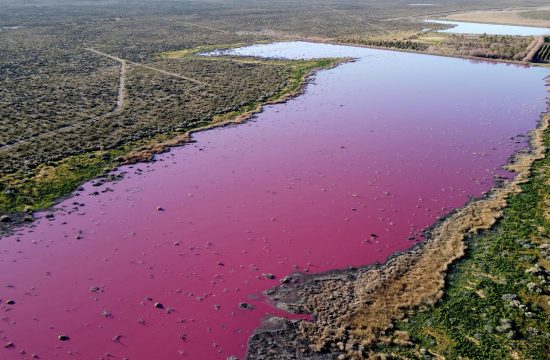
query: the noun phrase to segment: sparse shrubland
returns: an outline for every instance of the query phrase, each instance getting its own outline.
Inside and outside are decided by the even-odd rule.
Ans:
[[[407,40],[384,40],[352,39],[348,39],[344,41],[346,42],[356,44],[364,45],[372,47],[378,47],[405,50],[419,51],[420,52],[425,51],[429,48],[429,44]]]
[[[428,45],[413,38],[426,26],[412,17],[432,13],[435,9],[394,2],[348,0],[336,3],[322,1],[313,7],[309,2],[230,1],[212,4],[186,1],[176,3],[132,1],[126,3],[107,1],[99,5],[93,2],[69,3],[59,0],[25,5],[2,0],[0,18],[0,167],[0,183],[9,187],[8,175],[33,176],[40,165],[54,166],[65,158],[96,151],[109,151],[134,142],[151,140],[160,135],[183,131],[211,121],[214,116],[238,113],[243,106],[251,107],[285,91],[292,82],[289,65],[265,61],[249,62],[199,58],[193,49],[211,49],[217,46],[227,47],[264,41],[295,39],[320,39],[328,41],[352,40],[347,42],[425,52]],[[117,103],[121,74],[121,64],[116,58],[126,61],[125,75],[124,102],[119,110]],[[437,11],[468,9],[468,5],[460,2],[444,2],[437,7]],[[162,56],[171,52],[186,56]],[[16,210],[3,206],[2,212]],[[510,39],[502,47],[515,41]]]
[[[519,13],[520,16],[525,18],[532,19],[546,20],[550,20],[550,10],[538,9],[539,10],[524,11]]]
[[[494,59],[515,60],[521,60],[526,56],[528,47],[534,39],[530,37],[503,36],[491,35],[482,35],[478,36],[464,35],[450,35],[442,42],[431,48],[432,51],[440,52],[446,54],[470,56],[477,57]]]

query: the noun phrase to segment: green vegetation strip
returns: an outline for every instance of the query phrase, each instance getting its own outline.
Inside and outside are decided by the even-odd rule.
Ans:
[[[41,165],[30,171],[0,175],[0,214],[9,214],[20,213],[26,209],[35,210],[45,209],[52,206],[59,200],[67,196],[85,182],[103,175],[121,164],[120,159],[145,145],[161,143],[190,130],[197,129],[210,124],[206,123],[200,123],[179,132],[168,133],[155,136],[150,139],[129,143],[111,150],[96,151],[69,157],[55,163]],[[252,113],[264,104],[281,100],[297,93],[308,75],[317,70],[328,68],[333,66],[342,60],[336,59],[322,59],[318,60],[298,61],[281,61],[282,65],[287,66],[287,84],[274,95],[266,99],[245,104],[237,110],[217,115],[212,120],[212,124],[230,120],[236,117]],[[214,49],[211,47],[202,47],[198,50],[185,50],[182,56],[188,56],[201,51]]]
[[[70,194],[86,181],[103,175],[120,165],[118,158],[130,152],[134,148],[143,144],[141,143],[134,143],[112,150],[91,152],[84,154],[68,157],[56,163],[45,165],[41,165],[32,171],[15,173],[2,176],[0,180],[0,214],[18,213],[28,209],[33,210],[45,209],[52,206],[60,199]]]
[[[299,94],[301,88],[304,84],[307,77],[314,72],[320,70],[330,68],[348,59],[329,59],[302,60],[290,61],[285,61],[287,68],[287,85],[272,96],[262,101],[253,102],[240,107],[238,110],[225,113],[226,114],[216,115],[213,119],[215,123],[222,123],[238,117],[250,115],[257,111],[261,105],[271,103],[276,103],[284,100],[289,97]]]
[[[450,359],[468,358],[473,359],[547,359],[550,352],[550,298],[549,294],[550,272],[550,158],[548,156],[534,164],[530,181],[522,186],[523,192],[512,196],[502,218],[491,231],[471,238],[465,259],[456,264],[450,272],[445,297],[433,308],[418,312],[397,325],[393,344],[380,347],[379,352],[402,358],[430,358],[440,356]],[[545,133],[545,146],[550,148],[550,131]]]

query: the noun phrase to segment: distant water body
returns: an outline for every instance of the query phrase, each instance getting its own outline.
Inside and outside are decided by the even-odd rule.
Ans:
[[[495,35],[505,35],[528,36],[550,35],[550,28],[504,25],[495,24],[477,23],[464,22],[440,20],[425,20],[428,22],[448,25],[452,25],[453,27],[449,29],[438,31],[444,33],[463,34],[482,35],[480,34]]]

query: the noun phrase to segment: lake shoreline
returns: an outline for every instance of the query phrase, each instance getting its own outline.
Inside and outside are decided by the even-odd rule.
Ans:
[[[393,253],[383,264],[373,264],[355,268],[335,270],[317,274],[294,273],[285,278],[280,285],[264,292],[275,306],[289,312],[314,316],[313,322],[268,317],[250,338],[247,359],[271,359],[276,353],[282,359],[291,359],[294,351],[303,355],[305,359],[320,360],[342,356],[360,360],[369,350],[368,346],[375,346],[396,321],[405,319],[409,310],[434,306],[444,295],[447,272],[450,266],[460,261],[466,253],[468,236],[489,230],[502,216],[509,197],[522,192],[521,185],[529,181],[533,163],[544,158],[546,154],[544,139],[548,134],[550,115],[543,112],[538,125],[531,133],[529,147],[516,153],[505,167],[512,169],[516,172],[516,178],[505,184],[494,187],[481,198],[475,199],[442,218],[425,230],[426,240],[406,251]],[[427,263],[441,261],[440,257],[434,255],[434,248],[441,246],[447,236],[454,239],[447,257],[438,267],[440,272],[436,279],[423,279],[421,271],[404,282],[406,275],[427,257]],[[364,317],[362,330],[366,335],[356,336],[351,325]],[[404,287],[388,292],[395,282],[401,282]],[[356,296],[361,288],[369,289],[366,297]],[[437,285],[427,291],[423,286],[426,281]],[[388,315],[388,303],[399,299],[392,308]],[[336,292],[340,294],[337,300],[331,296]],[[326,303],[322,299],[331,299],[337,301]],[[369,304],[358,308],[356,304]],[[358,318],[357,311],[364,312]]]
[[[167,152],[172,148],[184,146],[193,142],[192,135],[197,133],[222,127],[241,124],[261,113],[266,106],[284,103],[303,94],[310,80],[318,71],[330,69],[344,63],[354,61],[353,59],[321,59],[309,69],[302,74],[297,84],[291,86],[291,88],[265,101],[246,105],[235,111],[235,115],[227,114],[222,114],[214,118],[205,125],[201,125],[159,141],[151,140],[144,145],[139,145],[128,152],[118,156],[115,163],[111,165],[100,175],[85,179],[76,186],[68,193],[56,198],[52,205],[45,208],[32,209],[27,211],[6,213],[10,220],[5,222],[0,222],[0,239],[12,235],[17,231],[34,225],[35,221],[39,219],[34,217],[34,213],[55,212],[58,204],[73,197],[75,192],[80,185],[90,181],[108,178],[108,174],[121,166],[154,161],[154,156]]]
[[[448,26],[449,28],[436,31],[440,33],[464,35],[484,35],[511,36],[535,36],[550,35],[550,28],[544,27],[537,27],[513,25],[495,24],[484,22],[462,21],[443,19],[427,19],[423,22]]]
[[[223,126],[242,123],[262,111],[263,106],[284,102],[290,99],[301,95],[307,83],[307,79],[324,68],[312,69],[295,93],[290,93],[286,98],[282,97],[280,101],[270,100],[264,103],[256,104],[252,110],[248,110],[233,117],[219,122],[212,120],[205,125],[174,135],[169,135],[166,140],[150,140],[145,146],[141,145],[122,156],[121,160],[108,166],[110,172],[121,166],[126,164],[152,161],[155,154],[160,154],[174,147],[183,146],[190,141],[189,137],[191,134]],[[528,63],[521,61],[501,59],[494,59],[471,56],[448,54],[382,47],[320,39],[304,39],[297,41],[334,45],[338,45],[381,50],[447,58],[452,58],[493,63],[513,64],[528,67],[548,67],[543,63]],[[35,219],[31,219],[25,212],[7,212],[12,221],[0,223],[0,238],[8,236],[17,230],[33,223]],[[102,175],[89,177],[80,182],[70,193],[58,197],[51,206],[32,209],[31,213],[53,211],[58,203],[71,197],[78,186],[88,181],[106,177]],[[334,67],[351,60],[335,60]],[[269,42],[291,42],[296,40],[282,39]],[[193,50],[189,50],[188,54],[193,54]],[[198,47],[198,51],[205,50]]]

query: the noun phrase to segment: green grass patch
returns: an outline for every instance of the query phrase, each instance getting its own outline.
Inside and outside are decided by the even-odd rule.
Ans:
[[[330,58],[326,59],[304,60],[289,62],[288,79],[289,79],[288,84],[269,100],[275,100],[284,96],[287,94],[291,94],[297,91],[302,85],[305,77],[314,71],[330,68],[346,60],[344,59],[333,59]]]
[[[41,165],[31,172],[9,174],[0,179],[0,213],[14,213],[23,211],[27,207],[35,210],[50,207],[57,200],[69,194],[84,182],[102,175],[118,165],[117,158],[129,150],[128,148],[115,149],[117,150],[91,152],[86,154],[71,156],[52,165]]]

